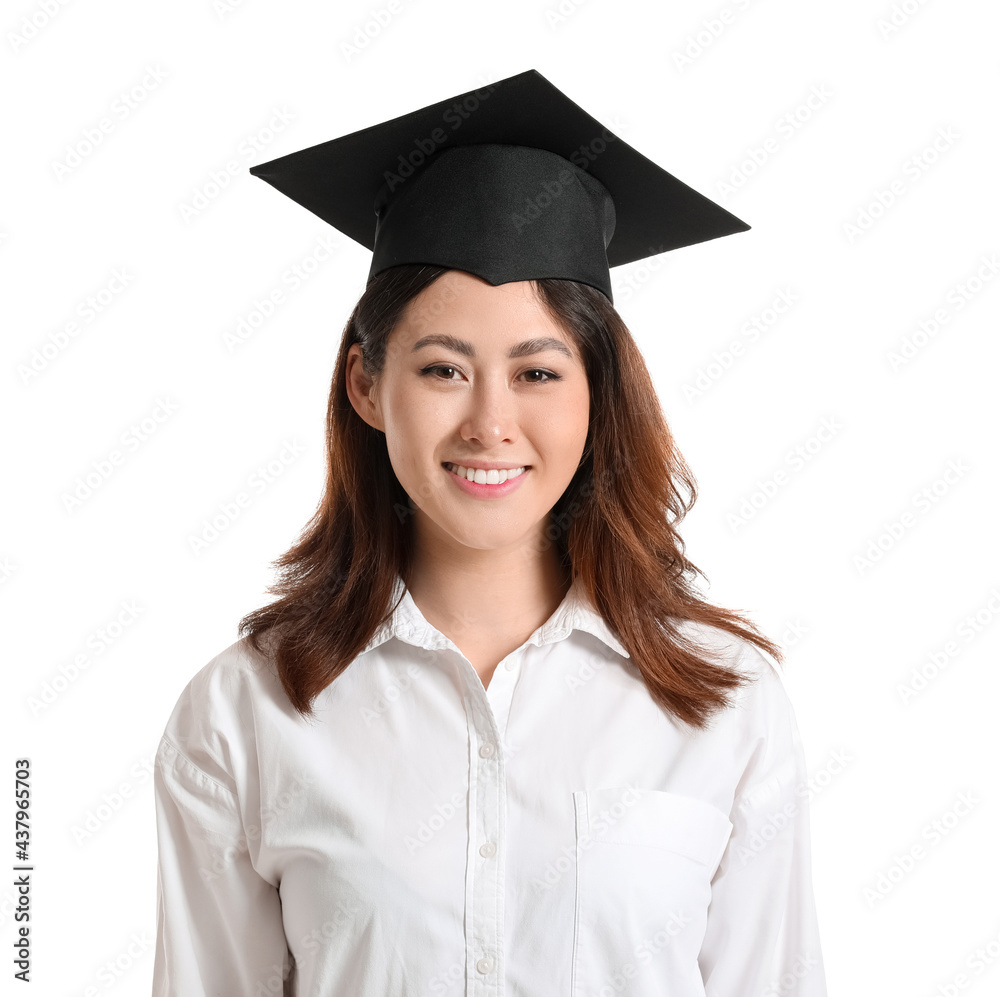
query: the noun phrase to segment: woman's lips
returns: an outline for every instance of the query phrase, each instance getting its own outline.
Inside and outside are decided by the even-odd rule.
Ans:
[[[503,497],[510,494],[521,485],[530,472],[531,467],[526,465],[522,473],[501,483],[491,484],[469,481],[466,477],[460,476],[451,468],[457,465],[450,464],[442,465],[452,481],[467,494],[473,497],[485,499]]]

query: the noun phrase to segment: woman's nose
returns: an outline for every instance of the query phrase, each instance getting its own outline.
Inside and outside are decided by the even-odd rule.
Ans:
[[[480,378],[470,393],[462,429],[463,438],[477,441],[485,448],[507,440],[514,440],[518,437],[516,400],[502,376],[491,378]]]

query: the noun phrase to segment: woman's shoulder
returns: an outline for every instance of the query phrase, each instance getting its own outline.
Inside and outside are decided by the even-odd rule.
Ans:
[[[282,708],[283,691],[267,658],[254,649],[246,638],[241,638],[216,654],[187,680],[172,709],[163,731],[158,752],[161,763],[186,763],[207,772],[232,771],[234,766],[251,748],[255,727],[254,717],[263,710]]]
[[[241,638],[220,651],[198,669],[186,682],[178,700],[178,708],[195,713],[215,713],[221,715],[244,701],[247,696],[258,695],[268,686],[272,671],[265,656],[255,651],[247,638]]]
[[[751,641],[719,627],[693,620],[682,620],[677,623],[678,632],[697,648],[704,651],[711,660],[740,672],[752,680],[767,679],[776,679],[780,682],[781,674],[776,660]]]
[[[730,694],[730,709],[726,711],[730,720],[743,726],[757,727],[794,726],[794,709],[786,688],[783,673],[777,661],[768,653],[749,640],[717,627],[686,619],[677,626],[683,635],[697,647],[705,651],[710,660],[738,672],[744,679],[743,683]]]

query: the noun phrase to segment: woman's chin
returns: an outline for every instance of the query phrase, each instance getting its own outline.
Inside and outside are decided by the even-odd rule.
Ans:
[[[436,537],[434,543],[439,546],[442,542],[460,552],[462,548],[479,551],[509,551],[538,543],[538,538],[544,535],[539,528],[533,529],[521,522],[499,522],[496,513],[477,516],[466,515],[452,517],[434,516],[429,518],[424,511],[424,516],[430,519],[430,530]]]

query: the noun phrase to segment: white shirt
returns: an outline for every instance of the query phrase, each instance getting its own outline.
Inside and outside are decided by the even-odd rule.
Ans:
[[[777,669],[754,646],[706,627],[684,624],[701,642],[727,648],[727,662],[758,677],[707,730],[694,733],[655,704],[624,649],[575,583],[555,613],[497,667],[487,687],[455,644],[426,621],[407,590],[391,620],[315,702],[315,720],[298,716],[268,665],[240,639],[194,675],[170,716],[157,753],[154,784],[159,853],[154,997],[213,995],[343,997],[462,995],[520,997],[827,997],[812,886],[804,758],[793,710]]]

